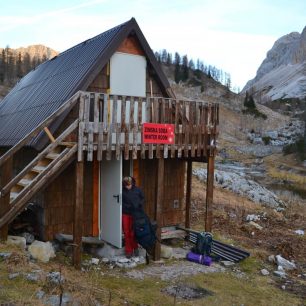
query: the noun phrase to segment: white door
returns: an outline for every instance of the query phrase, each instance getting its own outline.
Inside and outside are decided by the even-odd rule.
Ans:
[[[122,161],[121,156],[119,161],[115,159],[108,161],[102,161],[100,164],[100,229],[100,238],[116,247],[121,248],[122,246],[122,175]]]

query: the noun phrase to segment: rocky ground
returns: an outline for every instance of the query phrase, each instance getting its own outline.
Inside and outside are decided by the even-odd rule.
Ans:
[[[304,201],[290,202],[282,212],[254,201],[217,185],[214,192],[214,210],[213,232],[214,238],[247,250],[252,255],[238,264],[229,264],[225,262],[215,262],[210,266],[189,262],[185,258],[192,245],[188,242],[181,239],[172,239],[163,241],[163,259],[159,262],[150,261],[149,265],[145,264],[144,255],[128,260],[121,255],[109,257],[85,254],[82,263],[82,271],[75,271],[71,264],[71,258],[60,251],[47,262],[36,257],[28,245],[26,251],[14,246],[0,244],[0,303],[12,303],[9,305],[55,305],[76,305],[226,305],[303,305],[306,298],[306,260],[305,226],[306,206]],[[192,193],[192,228],[200,231],[204,228],[205,182],[194,175]]]
[[[225,89],[209,101],[221,101],[220,114],[220,133],[218,141],[219,153],[217,157],[213,212],[213,234],[216,239],[249,251],[252,256],[239,263],[230,265],[214,261],[211,267],[189,262],[185,258],[192,245],[181,239],[164,241],[167,256],[162,261],[145,264],[144,256],[128,260],[121,255],[110,257],[85,254],[83,258],[81,271],[76,271],[71,265],[71,257],[59,250],[45,262],[42,258],[35,257],[29,246],[24,243],[22,248],[0,243],[0,304],[19,305],[205,305],[305,305],[306,295],[306,235],[306,202],[300,197],[285,197],[277,195],[270,190],[268,185],[272,182],[287,188],[304,188],[306,172],[300,161],[293,156],[285,157],[282,153],[282,146],[299,134],[304,127],[300,124],[294,125],[290,118],[276,113],[263,106],[258,106],[269,118],[265,121],[242,115],[240,111],[242,99],[233,95],[231,105]],[[204,231],[205,195],[205,171],[194,164],[194,176],[192,186],[192,229]],[[205,99],[205,92],[180,86],[177,90],[182,97]],[[267,146],[263,142],[267,135],[270,141]],[[215,89],[207,87],[207,92]]]

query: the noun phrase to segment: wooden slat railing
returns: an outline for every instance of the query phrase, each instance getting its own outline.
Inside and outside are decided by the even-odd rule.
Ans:
[[[122,151],[125,159],[136,159],[139,151],[141,158],[172,158],[177,157],[179,158],[196,157],[200,158],[207,155],[215,154],[216,140],[218,131],[217,127],[219,123],[219,108],[218,104],[207,103],[202,101],[195,101],[179,100],[164,98],[145,98],[110,95],[95,93],[87,93],[83,92],[80,98],[81,102],[79,115],[80,123],[78,145],[78,159],[80,162],[83,158],[83,152],[86,151],[87,158],[88,162],[93,160],[93,152],[97,150],[97,158],[99,161],[103,159],[109,160],[113,158],[119,159]],[[171,145],[163,144],[146,144],[142,143],[142,129],[143,123],[166,123],[175,125],[175,143]]]

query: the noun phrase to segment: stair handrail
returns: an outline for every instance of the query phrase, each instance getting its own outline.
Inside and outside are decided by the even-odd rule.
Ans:
[[[56,110],[48,117],[36,127],[33,129],[23,138],[4,154],[0,157],[0,167],[11,157],[31,139],[29,138],[31,138],[36,135],[43,130],[43,128],[47,127],[55,118],[57,118],[65,111],[69,108],[75,106],[81,96],[84,92],[80,91],[78,91],[70,98],[65,102]]]

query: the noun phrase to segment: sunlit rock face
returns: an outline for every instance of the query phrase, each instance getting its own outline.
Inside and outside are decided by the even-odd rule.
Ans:
[[[282,37],[277,40],[267,54],[266,58],[259,67],[255,78],[249,81],[244,87],[243,92],[247,91],[252,93],[258,103],[265,103],[273,100],[287,98],[304,98],[306,95],[306,26],[301,34],[297,32],[293,32]]]

